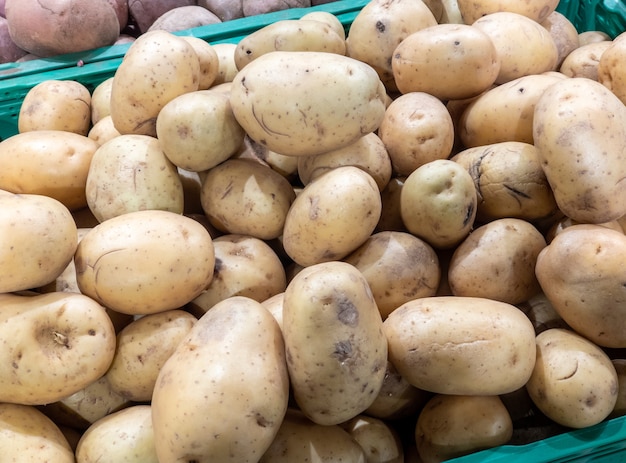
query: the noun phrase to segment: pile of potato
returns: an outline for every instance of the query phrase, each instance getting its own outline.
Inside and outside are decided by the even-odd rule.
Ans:
[[[346,30],[332,13],[318,12],[266,26],[235,44],[213,44],[161,30],[147,31],[133,42],[114,76],[90,91],[77,81],[44,81],[31,89],[20,108],[18,134],[0,142],[0,441],[4,461],[197,463],[202,462],[439,462],[506,444],[523,444],[573,429],[585,428],[625,414],[626,224],[626,35],[611,39],[601,32],[578,33],[553,0],[523,2],[370,0]]]

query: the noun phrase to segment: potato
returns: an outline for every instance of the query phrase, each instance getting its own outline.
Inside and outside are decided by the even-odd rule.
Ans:
[[[318,154],[350,145],[364,135],[377,129],[383,117],[386,105],[386,91],[376,72],[367,64],[340,54],[324,52],[274,51],[262,55],[241,69],[234,78],[230,93],[231,105],[237,120],[251,138],[280,154],[298,156]]]
[[[261,302],[264,307],[273,315],[282,331],[282,314],[284,295],[284,291],[271,296]]]
[[[395,174],[407,176],[420,166],[437,159],[447,159],[450,155],[454,144],[455,128],[450,114],[441,100],[427,93],[421,92],[411,92],[395,98],[387,108],[379,129],[378,134],[388,152]]]
[[[359,248],[344,258],[344,261],[353,265],[360,270],[367,280],[383,320],[395,309],[409,300],[423,297],[434,296],[440,281],[441,271],[438,257],[434,249],[423,240],[405,232],[384,231],[372,234]]]
[[[231,157],[239,150],[243,143],[245,133],[235,118],[227,95],[211,90],[200,90],[181,95],[171,100],[162,108],[157,117],[156,124],[156,132],[161,148],[169,160],[175,165],[184,169],[198,172],[208,170]]]
[[[400,195],[400,210],[403,223],[409,232],[425,241],[431,246],[437,249],[451,248],[461,242],[469,233],[474,223],[477,205],[477,193],[471,176],[460,164],[448,159],[439,159],[424,164],[411,173],[404,182]]]
[[[97,85],[95,87],[91,93],[90,107],[91,111],[91,120],[93,126],[101,119],[107,116],[110,116],[110,100],[113,81],[113,77],[109,77]]]
[[[363,449],[366,455],[367,461],[373,463],[381,462],[392,463],[404,463],[404,453],[403,446],[398,433],[391,425],[382,420],[365,415],[360,415],[341,425]]]
[[[156,30],[143,34],[130,45],[113,77],[110,105],[110,113],[116,128],[121,134],[136,134],[156,136],[156,118],[162,107],[173,98],[182,94],[198,90],[200,82],[200,62],[194,48],[185,40],[167,31]]]
[[[147,2],[140,0],[128,0],[128,7],[130,15],[133,17],[141,34],[145,33],[156,19],[168,11],[181,6],[195,5],[196,4],[195,0],[154,0]]]
[[[317,155],[296,157],[298,162],[297,167],[298,178],[305,185],[318,176],[331,169],[340,166],[351,165],[361,168],[371,175],[378,185],[379,190],[383,190],[392,176],[392,166],[390,157],[384,144],[378,135],[372,132],[360,138],[352,144],[342,148]]]
[[[554,39],[548,30],[536,21],[522,14],[506,11],[502,11],[485,15],[473,22],[472,26],[482,31],[490,37],[495,46],[500,62],[500,69],[495,84],[501,84],[525,76],[550,71],[557,69],[558,59],[558,50]],[[521,48],[520,43],[525,44]]]
[[[616,371],[609,357],[594,343],[570,330],[555,328],[541,332],[536,338],[537,354],[536,364],[526,386],[531,398],[540,411],[556,423],[572,428],[585,428],[599,423],[609,416],[617,400],[618,380]]]
[[[160,370],[152,400],[152,420],[158,461],[235,462],[257,462],[270,446],[280,427],[287,409],[289,394],[289,383],[283,342],[280,329],[272,315],[258,302],[242,296],[224,299],[199,319]]]
[[[236,66],[234,57],[237,44],[231,43],[216,43],[211,46],[218,55],[218,72],[213,84],[213,86],[232,81],[238,70]]]
[[[624,279],[623,259],[626,254],[626,237],[623,233],[599,225],[577,224],[568,227],[559,232],[537,258],[536,271],[537,278],[546,296],[560,316],[575,330],[598,345],[606,347],[626,347],[626,336],[621,326],[626,314],[626,289],[623,285]]]
[[[3,449],[3,460],[9,463],[15,463],[26,460],[35,461],[53,461],[59,463],[75,463],[74,454],[66,438],[57,425],[34,407],[25,405],[2,403],[0,407],[0,445]]]
[[[83,433],[77,445],[76,454],[76,463],[158,463],[154,439],[154,433],[151,418],[151,406],[144,404],[138,404],[108,415],[94,423]]]
[[[145,135],[123,134],[112,139],[97,148],[91,159],[86,179],[85,190],[88,206],[100,223],[128,212],[143,210],[161,210],[182,214],[184,207],[184,193],[181,180],[175,165],[166,156],[158,139]]]
[[[13,40],[10,34],[8,21],[4,16],[0,16],[0,63],[9,63],[16,62],[20,59],[28,55],[28,52],[19,47]]]
[[[604,52],[613,42],[609,40],[594,42],[580,46],[569,54],[563,61],[559,69],[560,72],[569,77],[585,77],[593,80],[598,81],[598,70],[600,58]]]
[[[462,150],[451,158],[465,168],[472,176],[478,197],[476,216],[477,221],[486,222],[496,219],[509,217],[532,221],[550,216],[558,210],[553,193],[543,170],[536,147],[532,144],[516,141],[506,141],[498,143],[488,144]]]
[[[217,77],[219,70],[219,58],[217,53],[212,44],[198,37],[190,36],[180,36],[192,46],[198,57],[200,65],[200,73],[198,90],[205,90],[211,87],[214,83]]]
[[[85,190],[91,162],[99,146],[95,141],[84,135],[60,130],[36,130],[13,135],[0,142],[0,163],[3,167],[0,171],[0,189],[19,194],[27,194],[44,195],[57,200],[70,210],[77,210],[88,205]]]
[[[131,405],[130,401],[113,391],[105,374],[80,390],[53,403],[37,406],[42,411],[58,425],[67,426],[82,432],[86,430],[91,424],[108,415]]]
[[[626,137],[626,108],[619,98],[603,85],[590,79],[582,78],[570,78],[557,82],[546,89],[536,104],[533,122],[533,138],[547,179],[553,191],[557,205],[564,214],[578,222],[597,223],[609,222],[626,214],[626,201],[615,201],[626,194],[626,182],[622,181],[626,176],[625,150],[623,144],[615,141]]]
[[[403,39],[394,50],[392,58],[392,71],[398,89],[401,93],[424,92],[443,100],[471,98],[478,95],[490,87],[498,76],[501,65],[497,50],[489,36],[478,28],[463,24],[438,24],[412,33]]]
[[[552,74],[533,74],[516,78],[486,91],[471,101],[462,112],[457,124],[457,128],[461,142],[465,148],[479,147],[496,143],[515,141],[529,144],[533,144],[533,119],[535,106],[539,98],[548,87],[562,78]]]
[[[506,0],[458,0],[457,4],[462,17],[466,24],[471,24],[481,17],[493,13],[502,11],[515,13],[523,15],[539,23],[545,20],[556,8],[558,4],[558,0],[532,0],[521,2]]]
[[[154,20],[146,32],[157,30],[172,32],[184,31],[188,29],[215,24],[221,23],[219,17],[207,9],[197,5],[188,5],[184,6],[180,6],[170,9]]]
[[[549,229],[545,231],[546,241],[549,243],[553,240],[555,236],[565,229],[571,226],[576,224],[580,224],[580,222],[577,222],[566,216],[564,216],[554,221],[554,222]],[[611,229],[623,233],[625,232],[619,220],[619,219],[608,222],[599,224],[593,224]]]
[[[391,59],[397,45],[409,34],[425,28],[437,25],[437,20],[425,2],[418,2],[402,0],[391,1],[373,0],[364,5],[356,15],[350,26],[346,41],[348,56],[366,63],[374,68],[385,85],[390,89],[395,89]]]
[[[417,449],[423,463],[435,463],[506,444],[511,439],[513,432],[513,423],[509,414],[502,401],[498,396],[453,396],[440,394],[430,399],[418,416],[415,431]]]
[[[382,212],[378,223],[375,228],[375,232],[386,231],[407,231],[406,227],[402,221],[400,201],[402,187],[404,186],[405,177],[397,177],[393,176],[390,180],[386,187],[381,193]]]
[[[448,273],[448,283],[454,296],[479,297],[505,302],[511,304],[523,303],[541,291],[535,273],[535,267],[539,253],[545,248],[546,242],[542,234],[530,223],[522,219],[510,218],[500,218],[487,223],[477,228],[461,243],[456,247],[449,264]]]
[[[381,317],[366,279],[356,267],[345,262],[333,261],[312,265],[303,269],[290,281],[285,291],[283,303],[283,334],[288,368],[293,397],[298,406],[307,417],[317,424],[330,425],[342,423],[360,414],[371,405],[381,389],[386,369],[387,353],[387,342],[383,334]]]
[[[261,302],[285,290],[287,283],[284,266],[274,249],[264,240],[246,235],[226,234],[214,239],[215,266],[213,279],[203,292],[194,298],[188,305],[188,310],[200,317],[220,301],[233,296],[244,296]]]
[[[108,220],[91,229],[81,240],[75,253],[76,277],[80,291],[116,311],[136,315],[155,313],[182,307],[202,292],[213,278],[215,259],[211,236],[201,224],[192,219],[172,212],[151,210],[126,213]]]
[[[94,2],[89,0],[9,0],[5,2],[5,12],[11,38],[22,49],[39,57],[47,57],[69,53],[79,52],[112,45],[120,34],[120,24],[116,12],[107,1]]]
[[[287,255],[297,263],[303,266],[329,261],[342,259],[361,245],[372,233],[380,217],[382,207],[379,189],[371,175],[355,166],[341,166],[324,173],[306,186],[293,202],[286,216],[282,238],[284,249]],[[335,207],[339,201],[343,207]]]
[[[218,16],[222,22],[243,17],[242,0],[198,0],[197,4],[209,10]]]
[[[552,37],[557,47],[557,62],[556,67],[559,68],[564,60],[569,54],[580,46],[578,30],[569,18],[560,12],[555,10],[550,13],[540,24],[547,29]]]
[[[145,315],[132,322],[119,332],[117,336],[117,348],[110,367],[105,376],[112,389],[125,398],[137,402],[150,402],[158,373],[165,362],[174,351],[178,344],[189,332],[197,320],[194,316],[183,310],[176,309],[158,313]]]
[[[417,388],[436,393],[458,395],[498,395],[511,392],[523,386],[531,375],[534,366],[536,349],[534,328],[529,319],[515,306],[494,300],[474,297],[448,296],[435,296],[408,301],[391,313],[383,323],[383,331],[389,343],[389,359],[408,382]]]
[[[612,411],[608,417],[613,418],[626,415],[626,359],[620,359],[611,360],[618,376],[618,390],[616,402]]]
[[[18,116],[18,131],[21,133],[36,130],[56,130],[76,133],[82,135],[87,135],[91,125],[91,95],[89,89],[80,82],[73,80],[62,80],[46,79],[30,88],[23,99]]]
[[[363,463],[367,461],[363,448],[339,425],[321,425],[312,421],[296,408],[289,408],[274,440],[258,462],[261,463],[289,463],[297,461],[343,461],[357,463]]]
[[[267,0],[263,2],[259,2],[256,0],[241,0],[242,4],[242,9],[244,17],[254,16],[262,14],[294,8],[307,8],[311,6],[311,0]]]
[[[91,139],[95,141],[99,146],[103,144],[111,139],[121,135],[119,131],[115,127],[112,119],[110,115],[108,115],[100,119],[97,123],[92,126],[87,135]]]
[[[311,10],[307,13],[306,13],[299,18],[301,20],[313,20],[322,22],[328,25],[345,41],[346,35],[346,30],[344,26],[338,17],[334,14],[327,11],[321,10]]]
[[[237,46],[234,57],[236,67],[240,70],[246,65],[260,56],[271,51],[311,51],[333,53],[345,56],[346,50],[345,38],[336,33],[335,29],[326,23],[314,20],[298,19],[282,19],[259,28],[241,39]]]
[[[603,52],[598,63],[598,81],[605,86],[623,102],[626,104],[626,74],[622,69],[621,63],[626,55],[626,34],[622,33],[613,39],[610,45]]]
[[[5,348],[0,351],[0,402],[4,402],[28,405],[42,405],[60,400],[82,389],[102,376],[110,365],[115,349],[115,334],[113,325],[104,308],[95,301],[84,295],[70,293],[57,292],[37,295],[21,295],[6,293],[0,295],[0,328]]]
[[[581,46],[591,43],[603,41],[610,41],[612,40],[611,36],[607,33],[603,31],[595,30],[590,30],[588,31],[584,31],[579,33],[579,42]]]
[[[36,288],[53,282],[63,271],[72,259],[77,248],[78,236],[76,225],[69,210],[60,202],[47,196],[26,194],[17,195],[0,190],[0,251],[0,294]]]

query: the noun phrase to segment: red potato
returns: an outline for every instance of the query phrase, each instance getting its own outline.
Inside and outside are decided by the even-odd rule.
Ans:
[[[195,5],[190,5],[173,8],[157,18],[148,29],[148,31],[157,30],[164,30],[170,32],[175,32],[211,24],[219,23],[222,21],[214,13],[202,7]]]
[[[9,32],[9,25],[3,14],[0,17],[0,63],[14,62],[28,54],[28,52],[19,47],[12,39]],[[3,8],[1,11],[3,13]]]
[[[5,7],[10,36],[17,45],[28,52],[41,57],[45,57],[88,50],[112,45],[120,34],[120,25],[117,14],[108,0],[6,0]]]
[[[129,13],[135,21],[140,32],[143,33],[153,24],[155,20],[166,12],[177,7],[194,5],[196,4],[195,0],[153,0],[149,1],[139,0],[128,0]]]
[[[197,5],[205,8],[212,12],[219,17],[221,21],[227,21],[243,17],[243,0],[198,0]]]
[[[311,0],[267,0],[263,1],[253,0],[242,0],[242,10],[245,17],[253,16],[261,14],[284,10],[291,8],[305,8],[311,6]]]
[[[113,8],[117,16],[120,27],[120,32],[127,26],[129,19],[129,15],[128,0],[107,0],[108,2]]]

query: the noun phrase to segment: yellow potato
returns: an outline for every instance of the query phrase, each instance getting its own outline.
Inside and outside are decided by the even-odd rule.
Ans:
[[[208,170],[231,157],[239,150],[244,140],[244,131],[235,118],[229,102],[228,96],[212,90],[202,90],[184,94],[174,98],[165,105],[158,114],[156,122],[156,133],[162,149],[169,160],[178,167],[197,172]]]
[[[213,86],[219,71],[219,60],[218,55],[212,44],[198,37],[181,35],[183,36],[180,36],[190,44],[198,57],[200,66],[198,90],[205,90]]]
[[[471,98],[478,95],[490,87],[498,76],[501,64],[496,48],[490,37],[479,28],[464,24],[439,24],[409,34],[396,47],[392,56],[392,71],[398,89],[401,93],[424,92],[443,100]]]
[[[184,39],[164,30],[154,30],[143,34],[131,44],[113,77],[110,105],[110,112],[116,129],[123,134],[136,134],[156,136],[156,119],[159,112],[164,105],[176,96],[199,89],[200,79],[200,62],[194,48]]]
[[[613,39],[610,45],[605,49],[600,58],[598,65],[598,81],[605,86],[623,102],[626,104],[626,72],[624,72],[622,64],[626,56],[626,33],[622,33]]]
[[[341,166],[324,173],[306,186],[293,202],[286,216],[282,238],[284,249],[288,256],[297,263],[304,266],[343,258],[360,246],[372,233],[380,217],[382,207],[379,189],[372,176],[355,166]]]
[[[158,313],[145,315],[130,323],[117,334],[117,348],[110,367],[105,376],[112,389],[124,398],[137,402],[150,402],[158,373],[165,362],[174,351],[179,342],[187,335],[197,320],[194,316],[183,310],[176,309]]]
[[[541,332],[536,339],[537,353],[536,364],[526,386],[531,398],[540,411],[556,423],[572,428],[585,428],[599,423],[609,416],[617,402],[618,380],[616,369],[607,354],[599,347],[587,339],[570,330],[554,328]]]
[[[23,99],[18,116],[18,129],[20,133],[38,130],[56,130],[74,133],[86,136],[91,125],[91,95],[89,89],[80,82],[73,80],[59,80],[47,79],[31,87]]]
[[[4,347],[0,352],[0,401],[28,405],[41,405],[57,401],[77,392],[102,376],[110,365],[115,349],[115,334],[113,325],[104,308],[95,301],[81,294],[57,292],[37,295],[21,295],[6,293],[0,295],[0,320]]]
[[[471,24],[481,17],[492,13],[504,11],[523,15],[539,23],[545,20],[556,8],[558,4],[558,0],[528,0],[524,2],[507,0],[457,0],[459,10],[466,24]]]
[[[473,22],[471,26],[480,30],[490,37],[496,49],[500,62],[500,70],[494,83],[501,84],[525,76],[550,71],[557,69],[558,59],[558,50],[554,39],[547,29],[535,20],[522,14],[506,11],[502,11],[484,15]]]
[[[366,455],[367,461],[371,463],[404,463],[404,453],[403,446],[398,433],[391,425],[382,420],[365,415],[360,415],[341,425],[363,449]]]
[[[309,266],[301,270],[290,282],[286,288],[283,303],[283,326],[282,330],[293,397],[298,406],[307,417],[317,424],[330,425],[342,423],[360,414],[371,405],[381,389],[386,369],[387,353],[387,343],[382,330],[382,319],[366,279],[356,267],[345,262],[333,261]]]
[[[280,329],[272,315],[260,303],[248,298],[239,296],[223,300],[200,318],[160,371],[152,398],[152,419],[158,461],[234,462],[258,461],[272,443],[283,421],[287,408],[289,396],[289,381],[285,357],[285,350]]]
[[[158,463],[152,423],[151,405],[139,404],[110,414],[94,423],[83,433],[77,445],[76,453],[76,463]]]
[[[111,116],[107,115],[102,117],[98,122],[93,125],[89,131],[87,136],[91,139],[95,141],[99,146],[103,144],[107,141],[117,136],[121,135],[114,125]]]
[[[626,194],[626,152],[622,143],[618,141],[626,138],[626,108],[619,98],[603,85],[590,79],[582,78],[569,78],[557,82],[545,90],[535,106],[533,126],[533,138],[547,179],[553,191],[557,205],[564,214],[577,221],[588,223],[604,223],[626,215],[626,201],[616,201],[616,198],[623,198]]]
[[[346,36],[346,31],[343,24],[336,15],[327,11],[321,10],[312,10],[298,18],[301,20],[313,20],[322,22],[330,26],[341,38],[345,40]]]
[[[145,135],[126,134],[115,137],[97,148],[91,160],[86,179],[85,189],[88,206],[99,222],[130,212],[145,210],[162,210],[181,214],[184,209],[184,193],[181,180],[176,167],[166,156],[157,138]]]
[[[557,47],[557,62],[556,67],[559,68],[566,57],[580,46],[579,34],[577,28],[569,18],[560,12],[555,10],[550,13],[540,24],[547,29],[552,37]]]
[[[26,194],[18,195],[0,190],[0,251],[0,293],[4,293],[32,289],[51,283],[61,274],[71,261],[77,248],[78,236],[76,225],[70,212],[61,202],[47,196]]]
[[[569,54],[563,61],[559,69],[560,72],[569,77],[585,77],[593,80],[598,81],[598,70],[600,59],[605,50],[612,44],[612,40],[603,40],[605,41],[593,42],[579,46]]]
[[[155,313],[180,308],[202,292],[212,280],[215,264],[214,250],[211,236],[204,226],[192,219],[172,212],[147,210],[127,213],[107,220],[90,230],[81,240],[75,253],[76,278],[80,291],[116,311],[135,315]]]
[[[218,56],[218,73],[213,83],[213,87],[223,83],[231,83],[238,70],[236,66],[234,57],[237,44],[233,43],[216,43],[212,45]]]
[[[235,51],[234,59],[236,67],[240,70],[246,65],[266,53],[274,51],[287,51],[324,52],[345,55],[346,51],[345,39],[341,36],[329,24],[320,21],[303,19],[282,19],[264,26],[249,34],[240,40]]]
[[[31,406],[3,403],[0,406],[0,445],[3,450],[3,461],[14,463],[22,461],[53,461],[57,463],[75,463],[74,454],[68,441],[57,425],[36,408]]]
[[[280,154],[298,156],[318,154],[349,145],[364,135],[377,129],[384,114],[386,103],[386,91],[376,72],[368,65],[352,58],[334,53],[322,52],[275,51],[266,53],[248,64],[238,72],[233,81],[230,92],[231,105],[237,120],[252,139]]]
[[[111,93],[113,81],[113,77],[109,77],[95,87],[91,94],[91,122],[93,126],[102,118],[110,115],[110,111]]]
[[[513,305],[484,298],[452,296],[435,296],[408,301],[390,314],[383,324],[383,331],[389,343],[389,359],[405,379],[415,387],[436,393],[459,395],[498,395],[508,393],[523,387],[533,371],[536,350],[534,327],[526,315]]]
[[[84,135],[60,130],[33,130],[12,136],[0,142],[0,188],[14,193],[46,195],[58,200],[72,211],[87,206],[85,190],[88,173],[92,159],[99,146],[98,143]]]
[[[417,91],[402,95],[393,100],[387,108],[379,129],[378,134],[388,152],[395,174],[407,176],[420,166],[437,159],[447,159],[450,155],[454,144],[455,130],[451,115],[441,100],[427,93]]]

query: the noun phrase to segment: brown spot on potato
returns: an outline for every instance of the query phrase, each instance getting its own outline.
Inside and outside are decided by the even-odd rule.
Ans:
[[[358,325],[359,321],[359,315],[358,311],[356,307],[352,301],[346,298],[343,298],[337,301],[337,318],[342,324],[347,325],[353,327]]]
[[[339,362],[344,363],[352,357],[352,345],[350,341],[340,341],[335,344],[335,349],[332,354]]]

